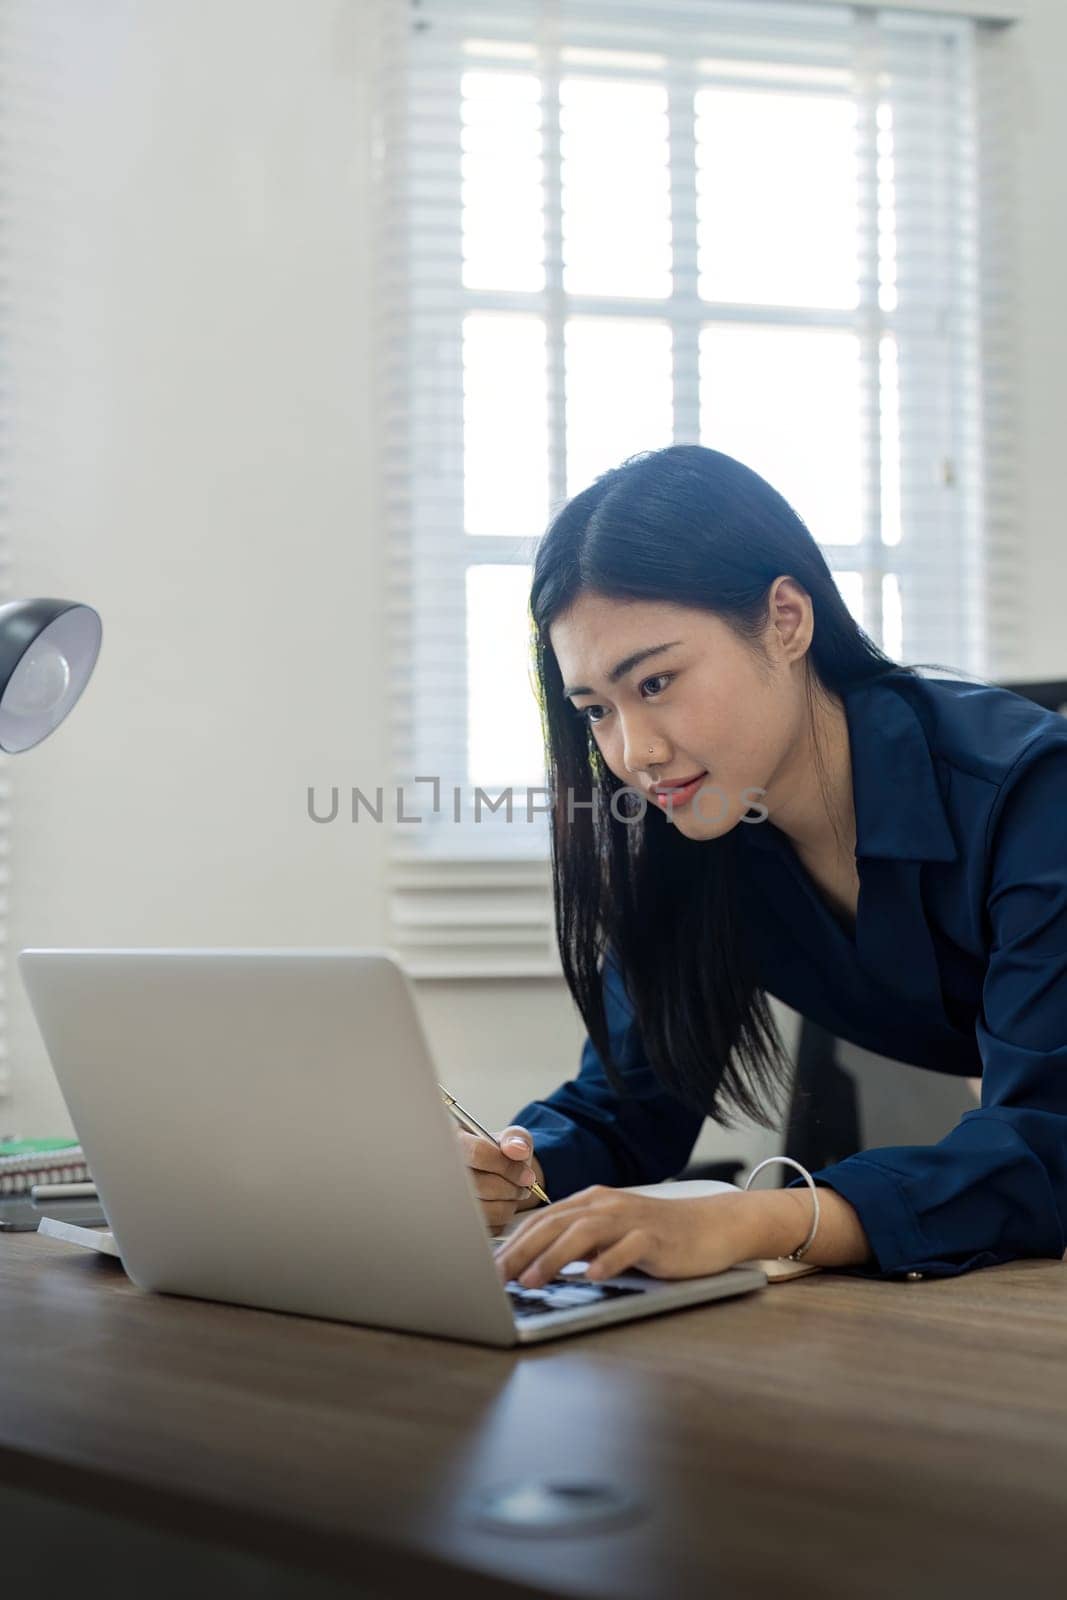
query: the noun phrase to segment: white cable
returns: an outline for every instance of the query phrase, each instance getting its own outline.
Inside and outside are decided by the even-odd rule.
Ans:
[[[820,1208],[817,1187],[810,1173],[798,1162],[786,1156],[776,1155],[764,1159],[751,1171],[744,1185],[746,1192],[753,1179],[762,1168],[774,1162],[783,1162],[796,1168],[804,1177],[812,1193],[814,1216],[810,1232],[802,1244],[793,1252],[786,1256],[779,1256],[779,1260],[800,1261],[805,1254],[815,1238],[819,1222]]]

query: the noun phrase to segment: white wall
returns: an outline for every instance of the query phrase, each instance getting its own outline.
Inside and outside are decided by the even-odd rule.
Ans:
[[[1018,482],[1024,558],[1022,579],[1026,646],[1020,677],[1067,677],[1067,629],[1063,616],[1062,587],[1067,565],[1065,529],[1064,417],[1067,413],[1067,319],[1062,286],[1067,278],[1067,183],[1064,178],[1063,153],[1067,148],[1067,98],[1063,91],[1064,64],[1067,59],[1067,7],[1059,0],[1028,0],[1028,20],[1005,37],[1015,63],[1019,128],[1020,309]]]
[[[306,785],[350,780],[370,786],[385,765],[381,544],[374,526],[368,344],[374,317],[367,290],[367,104],[360,7],[333,0],[28,0],[16,9],[38,78],[26,65],[19,208],[31,237],[15,275],[15,320],[31,390],[19,396],[13,592],[73,596],[95,603],[105,620],[100,664],[80,706],[52,739],[8,766],[14,787],[10,951],[29,944],[361,943],[379,941],[384,915],[381,830],[317,826],[306,818]],[[15,971],[11,971],[12,1099],[0,1108],[0,1126],[45,1130],[67,1124]],[[45,126],[29,98],[56,84]]]
[[[97,604],[106,624],[102,659],[82,705],[51,741],[7,766],[14,785],[10,951],[31,944],[329,944],[382,942],[385,926],[384,829],[312,825],[304,811],[307,784],[359,783],[369,792],[387,769],[381,543],[374,503],[376,405],[367,383],[375,310],[369,279],[367,94],[374,68],[363,5],[336,0],[15,0],[15,24],[62,72],[53,124],[22,127],[23,174],[47,158],[54,178],[19,188],[15,209],[26,244],[13,267],[18,395],[13,593],[70,595]],[[1061,674],[1067,666],[1059,609],[1065,344],[1060,288],[1067,272],[1067,203],[1059,160],[1067,138],[1060,65],[1067,55],[1067,7],[1036,0],[1014,40],[1021,103],[1022,415],[1020,470],[1026,550],[1027,674]],[[562,984],[421,984],[422,1011],[446,1082],[493,1126],[575,1070],[583,1030]],[[61,1132],[70,1127],[14,971],[10,971],[11,1095],[0,1103],[0,1131]],[[697,1152],[756,1158],[778,1146],[773,1135],[708,1128]],[[778,1007],[791,1045],[796,1018]]]

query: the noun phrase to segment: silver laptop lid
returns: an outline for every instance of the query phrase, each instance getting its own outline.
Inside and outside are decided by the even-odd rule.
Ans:
[[[497,1276],[480,1206],[461,1160],[452,1120],[444,1107],[409,979],[392,953],[383,949],[24,949],[19,968],[56,1075],[130,1278],[148,1288],[503,1345],[515,1343],[514,1319]]]

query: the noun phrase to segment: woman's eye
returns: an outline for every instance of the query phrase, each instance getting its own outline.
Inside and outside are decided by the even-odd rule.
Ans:
[[[580,720],[592,725],[599,723],[601,717],[594,714],[603,711],[603,707],[596,705],[575,709],[575,713]],[[643,690],[650,684],[666,684],[673,679],[674,673],[661,673],[642,681],[639,689]]]

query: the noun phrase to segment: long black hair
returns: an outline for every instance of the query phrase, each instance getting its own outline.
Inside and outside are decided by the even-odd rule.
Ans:
[[[632,456],[574,497],[556,514],[536,549],[529,615],[552,809],[551,854],[556,933],[564,975],[609,1079],[620,1094],[627,1091],[611,1052],[602,993],[602,961],[613,961],[626,989],[647,1058],[663,1084],[686,1103],[731,1128],[736,1112],[769,1128],[778,1126],[791,1069],[746,941],[738,894],[739,825],[717,840],[691,841],[654,806],[639,820],[602,757],[590,727],[567,703],[548,628],[582,593],[703,608],[719,617],[765,663],[762,640],[768,617],[768,590],[777,576],[790,574],[809,592],[815,624],[805,679],[819,784],[834,822],[814,714],[816,695],[840,693],[893,671],[919,675],[886,655],[853,619],[813,536],[797,512],[758,474],[731,456],[697,445],[677,445]]]

